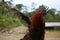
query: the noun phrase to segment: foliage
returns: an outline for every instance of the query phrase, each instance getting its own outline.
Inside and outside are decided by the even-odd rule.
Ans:
[[[49,12],[53,17],[55,15],[56,9],[52,8],[48,10],[48,14]]]
[[[22,26],[21,22],[19,21],[21,20],[16,17],[17,18],[10,17],[12,16],[2,15],[0,13],[0,30],[6,28],[10,29],[18,26]]]
[[[46,22],[60,22],[60,11],[57,11],[57,10],[53,8],[49,9],[50,8],[44,5],[40,5],[39,8],[38,8],[31,12],[27,13],[26,14],[30,17],[32,18],[33,15],[38,12],[39,9],[46,7],[47,11],[44,17]]]
[[[23,5],[22,4],[18,4],[14,6],[20,11],[22,10]]]
[[[18,20],[18,17],[14,15],[14,14],[10,9],[9,5],[8,5],[5,1],[3,5],[3,2],[0,2],[0,30],[2,30],[6,28],[10,29],[20,26],[24,25],[23,24],[19,18]]]
[[[25,25],[25,23],[23,23],[21,19],[18,19],[18,17],[14,15],[14,13],[10,10],[11,6],[11,4],[9,6],[6,1],[5,3],[4,3],[0,1],[0,30],[4,29],[5,28],[11,29],[12,28],[16,28],[14,27]],[[44,16],[46,22],[60,22],[60,9],[58,12],[56,9],[52,8],[50,9],[48,9],[46,15],[47,16]],[[25,10],[26,11],[25,14],[26,15],[30,17],[31,19],[33,15],[37,13],[39,9],[46,7],[45,5],[40,5],[39,8],[35,9],[33,10],[35,11],[29,12],[28,13],[26,9],[29,7],[26,7]],[[16,4],[15,7],[17,7],[18,10],[21,11],[23,6],[25,5],[21,4]],[[12,2],[8,2],[10,3]],[[57,11],[57,12],[56,13],[56,11]]]

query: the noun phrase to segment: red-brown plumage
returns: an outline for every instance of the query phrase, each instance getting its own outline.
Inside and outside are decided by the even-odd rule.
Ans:
[[[34,14],[32,18],[31,24],[32,28],[31,33],[31,39],[34,40],[44,40],[45,29],[44,31],[45,27],[45,22],[43,16],[43,10],[39,10],[38,13],[39,14]]]
[[[40,28],[42,24],[44,28],[45,27],[45,23],[42,13],[43,15],[43,11],[41,10],[39,10],[38,14],[34,14],[32,18],[32,22],[31,23],[32,27],[36,28]]]

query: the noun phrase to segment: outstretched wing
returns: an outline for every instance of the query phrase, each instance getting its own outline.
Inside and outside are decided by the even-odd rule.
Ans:
[[[20,19],[20,15],[21,17],[29,26],[31,23],[31,21],[28,16],[25,15],[16,9],[15,8],[11,8],[13,12],[14,10],[16,16],[17,15]]]

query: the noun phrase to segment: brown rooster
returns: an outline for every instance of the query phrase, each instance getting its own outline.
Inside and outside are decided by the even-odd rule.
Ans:
[[[26,34],[23,39],[20,40],[44,40],[45,30],[45,22],[43,16],[46,12],[46,10],[44,9],[40,9],[38,12],[38,14],[34,14],[32,18],[31,23],[29,30],[29,33]]]
[[[29,32],[21,39],[19,40],[44,40],[45,30],[45,22],[43,16],[46,12],[46,10],[44,9],[40,9],[37,14],[34,14],[32,18],[32,20],[30,20],[28,16],[26,16],[20,12],[18,12],[17,10],[13,9],[16,11],[17,11],[17,13],[20,14],[16,16],[20,17],[18,16],[21,15],[23,20],[25,20],[28,25],[28,30]]]

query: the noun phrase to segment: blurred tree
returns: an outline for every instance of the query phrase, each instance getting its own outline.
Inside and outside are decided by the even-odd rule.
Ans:
[[[14,17],[13,18],[14,14],[11,10],[11,4],[12,6],[11,2],[13,2],[11,0],[9,1],[2,0],[0,3],[0,30],[7,28],[9,29],[14,28],[21,25],[22,24],[20,20],[16,17]],[[12,16],[12,14],[13,14],[13,15]]]
[[[55,21],[54,19],[55,22],[60,22],[60,15],[58,13],[55,17]]]
[[[43,9],[48,10],[49,7],[44,5],[40,5],[38,9]]]
[[[10,8],[8,4],[9,4],[8,1],[1,0],[3,1],[0,2],[1,4],[0,5],[2,9],[0,10],[2,10],[2,14],[4,14],[8,12],[9,12]],[[10,2],[10,1],[9,0],[9,2]]]
[[[60,15],[60,11],[58,11],[57,14]]]
[[[27,15],[29,15],[31,17],[38,12],[39,9],[43,9],[47,10],[48,8],[48,7],[44,5],[41,5],[36,9],[33,8],[33,11],[28,13]],[[44,15],[46,15],[45,13]],[[33,4],[34,6],[34,3]]]
[[[45,21],[48,22],[53,22],[54,20],[53,16],[49,13],[48,13],[45,18]]]
[[[23,5],[21,4],[16,4],[15,6],[20,12],[22,9]]]
[[[55,16],[56,10],[57,9],[52,8],[50,9],[49,9],[47,13],[49,13],[53,16]]]
[[[23,6],[23,10],[22,8],[23,12],[23,13],[27,14],[28,12],[28,7],[27,6]]]
[[[31,7],[31,10],[35,10],[36,8],[36,4],[33,2],[31,5],[32,9]]]

